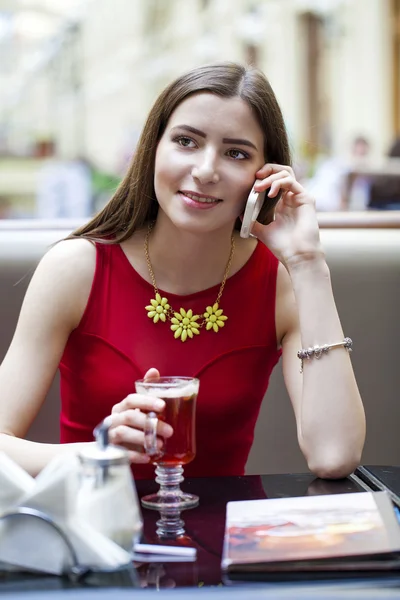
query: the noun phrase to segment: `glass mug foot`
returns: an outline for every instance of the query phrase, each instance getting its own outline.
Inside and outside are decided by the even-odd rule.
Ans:
[[[161,511],[167,509],[178,509],[182,510],[192,508],[198,505],[199,501],[199,497],[195,495],[183,492],[180,488],[180,483],[184,480],[183,473],[183,467],[179,465],[180,466],[170,467],[156,466],[156,482],[160,484],[160,488],[158,492],[150,495],[144,496],[141,500],[142,505],[146,508],[155,509]]]
[[[145,496],[141,500],[142,506],[146,508],[162,511],[163,509],[174,508],[179,508],[179,510],[194,508],[199,504],[199,497],[188,493],[181,492],[179,495],[170,495],[162,496],[161,494],[157,493]]]

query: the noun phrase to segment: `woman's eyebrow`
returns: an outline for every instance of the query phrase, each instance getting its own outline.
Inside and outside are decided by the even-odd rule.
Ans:
[[[223,143],[230,144],[238,145],[242,145],[250,147],[256,150],[257,152],[257,147],[250,141],[245,139],[235,138],[223,138]]]
[[[188,125],[187,125],[181,124],[183,125],[178,125],[172,128],[172,130],[177,129],[182,129],[190,132],[205,138],[207,137],[206,133],[202,132],[202,131]]]
[[[246,139],[238,138],[223,138],[222,142],[225,144],[229,144],[242,145],[250,147],[257,151],[257,147],[250,141]],[[188,125],[183,124],[173,127],[173,129],[182,129],[190,132],[200,136],[201,137],[205,138],[208,136],[204,132],[193,127]]]

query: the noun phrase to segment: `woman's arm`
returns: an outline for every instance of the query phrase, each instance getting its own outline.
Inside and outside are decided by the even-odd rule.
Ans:
[[[303,263],[299,263],[289,268],[289,273],[281,264],[278,277],[277,312],[277,324],[284,333],[282,340],[284,380],[295,412],[299,444],[311,471],[321,478],[337,478],[346,476],[354,470],[360,461],[365,438],[365,415],[348,352],[342,347],[333,349],[319,359],[304,360],[303,373],[300,373],[300,361],[297,355],[298,349],[342,341],[344,337],[334,300],[331,285],[329,269],[323,257]]]
[[[58,244],[45,255],[35,272],[26,294],[13,340],[0,368],[0,448],[30,473],[35,476],[56,453],[70,452],[73,445],[44,444],[27,441],[22,439],[39,411],[54,377],[71,331],[78,325],[87,304],[95,268],[95,247],[87,240],[69,240]]]
[[[296,355],[299,350],[343,341],[344,336],[334,301],[329,271],[321,245],[314,201],[297,181],[291,167],[267,164],[256,174],[259,179],[265,178],[255,186],[258,191],[270,187],[269,197],[275,197],[280,191],[282,195],[276,206],[275,220],[267,226],[257,222],[252,232],[268,246],[281,262],[278,278],[276,315],[278,335],[282,341],[284,378],[295,412],[299,443],[308,463],[310,470],[320,477],[337,478],[349,475],[359,463],[365,439],[365,415],[348,352],[342,347],[333,349],[319,359],[313,358],[304,361],[304,372],[300,374],[300,361]],[[351,332],[346,332],[346,336],[351,336]]]

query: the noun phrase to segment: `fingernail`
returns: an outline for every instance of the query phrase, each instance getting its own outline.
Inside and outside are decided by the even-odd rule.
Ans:
[[[165,406],[165,402],[162,400],[157,400],[159,401],[155,401],[153,405],[155,409],[157,409],[162,410]]]

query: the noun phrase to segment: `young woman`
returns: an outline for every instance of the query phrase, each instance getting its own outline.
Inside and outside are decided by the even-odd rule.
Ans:
[[[197,457],[185,470],[185,475],[242,475],[251,446],[257,416],[272,370],[282,354],[284,378],[294,409],[300,447],[312,472],[321,477],[335,478],[349,475],[360,460],[365,434],[364,412],[333,297],[329,271],[320,242],[314,202],[298,182],[290,166],[290,154],[282,115],[271,87],[261,72],[234,64],[219,64],[195,69],[172,83],[159,97],[149,114],[130,169],[113,198],[91,222],[51,249],[41,261],[28,289],[12,344],[0,370],[0,447],[31,473],[37,473],[55,453],[75,451],[80,444],[91,443],[93,427],[112,412],[111,441],[128,448],[135,477],[153,477],[153,468],[143,450],[145,411],[161,411],[164,402],[134,393],[134,381],[147,374],[199,376],[201,380],[197,414]],[[61,445],[46,445],[22,439],[41,406],[58,366],[61,373]],[[262,211],[249,239],[239,237],[240,219],[254,181],[256,191],[267,191]],[[159,421],[160,440],[173,434],[171,427]],[[314,346],[337,345],[325,353]]]

